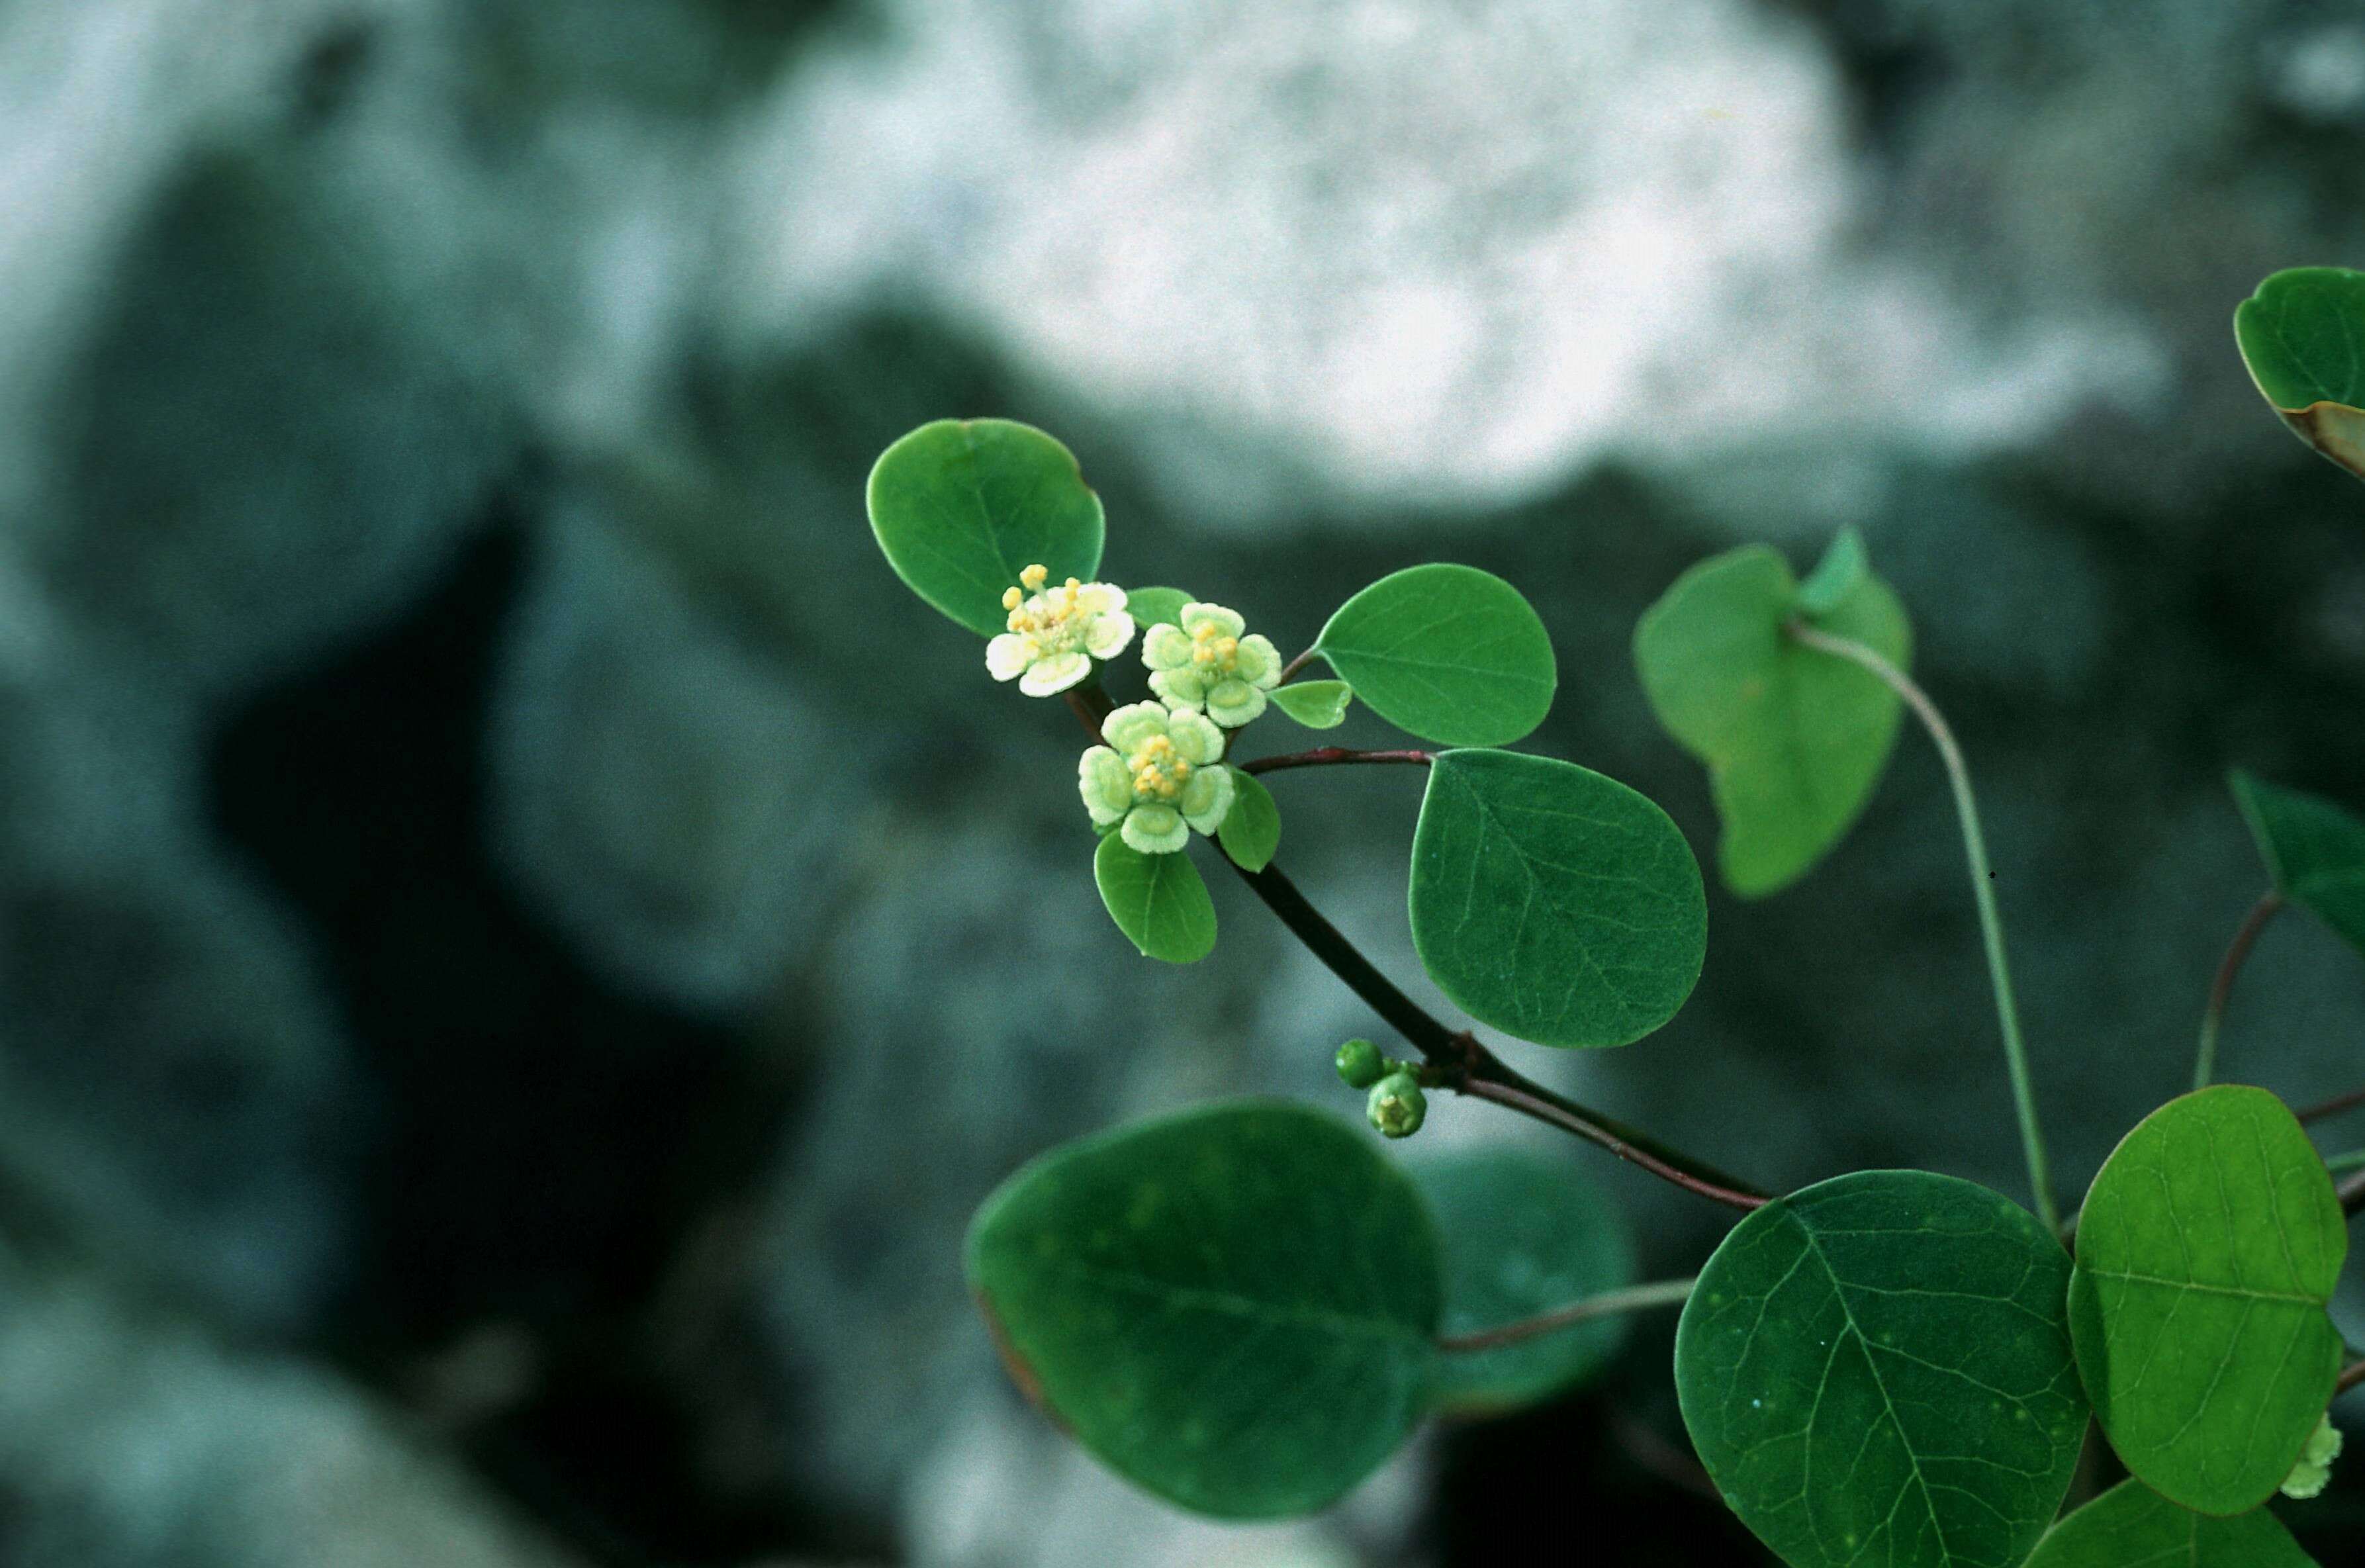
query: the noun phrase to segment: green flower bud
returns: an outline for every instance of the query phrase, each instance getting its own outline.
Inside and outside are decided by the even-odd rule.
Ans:
[[[1351,1088],[1368,1089],[1387,1073],[1388,1063],[1376,1046],[1368,1039],[1355,1038],[1344,1043],[1336,1052],[1335,1064],[1339,1077]]]
[[[2279,1488],[2284,1495],[2304,1501],[2318,1496],[2328,1485],[2332,1464],[2343,1447],[2343,1433],[2330,1422],[2327,1413],[2309,1439],[2293,1471]]]
[[[1392,1138],[1407,1137],[1418,1130],[1425,1117],[1426,1103],[1421,1089],[1411,1073],[1401,1070],[1389,1073],[1371,1087],[1366,1110],[1373,1127]]]

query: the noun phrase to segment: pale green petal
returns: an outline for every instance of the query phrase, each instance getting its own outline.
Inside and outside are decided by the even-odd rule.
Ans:
[[[1094,746],[1082,753],[1079,767],[1079,790],[1091,819],[1099,827],[1118,822],[1132,806],[1131,780],[1120,756],[1105,746]]]
[[[1237,612],[1218,605],[1194,601],[1184,604],[1178,618],[1184,632],[1195,633],[1201,624],[1207,623],[1216,627],[1220,635],[1238,638],[1242,634],[1245,625],[1244,618]]]
[[[1179,755],[1195,767],[1212,764],[1219,760],[1223,753],[1224,740],[1220,731],[1206,718],[1195,712],[1184,711],[1172,714],[1168,731]]]
[[[1194,711],[1204,704],[1206,682],[1195,669],[1154,670],[1148,680],[1151,688],[1171,708]]]
[[[1261,634],[1250,634],[1240,638],[1235,659],[1235,672],[1239,678],[1262,689],[1270,689],[1278,684],[1282,662],[1276,648],[1268,638]]]
[[[1072,651],[1037,660],[1020,679],[1020,690],[1029,696],[1051,696],[1076,685],[1090,676],[1093,663],[1087,655],[1080,651]]]
[[[1190,826],[1204,834],[1212,834],[1217,831],[1231,807],[1235,793],[1234,782],[1227,767],[1211,767],[1196,770],[1184,789],[1181,805],[1182,812]]]
[[[1148,854],[1171,853],[1183,849],[1188,843],[1189,830],[1181,814],[1172,807],[1158,804],[1145,804],[1134,808],[1125,818],[1120,832],[1125,844],[1141,853]]]
[[[1031,638],[1020,633],[1005,633],[995,636],[986,645],[986,661],[990,674],[998,681],[1008,681],[1023,675],[1034,659],[1035,650]]]
[[[1081,586],[1076,598],[1077,604],[1085,613],[1094,615],[1111,613],[1123,610],[1127,603],[1127,597],[1124,590],[1113,585],[1103,583],[1093,583]]]
[[[1144,664],[1152,670],[1175,669],[1188,666],[1192,659],[1193,644],[1190,636],[1172,623],[1160,622],[1151,626],[1143,633],[1142,655]]]
[[[1216,684],[1207,694],[1207,714],[1216,724],[1237,729],[1263,714],[1268,700],[1263,690],[1239,678],[1227,678]]]
[[[1120,754],[1129,755],[1145,740],[1153,735],[1167,733],[1170,713],[1163,704],[1154,701],[1142,701],[1116,708],[1103,721],[1102,731],[1103,738]]]
[[[1136,627],[1132,617],[1121,611],[1096,614],[1086,625],[1085,648],[1092,657],[1105,660],[1115,657],[1131,641]]]

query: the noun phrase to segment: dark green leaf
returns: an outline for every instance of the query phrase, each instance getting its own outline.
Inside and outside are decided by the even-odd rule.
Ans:
[[[2292,1113],[2265,1090],[2222,1084],[2174,1100],[2142,1121],[2109,1158],[2089,1193],[2077,1232],[2077,1263],[2069,1297],[2079,1369],[2105,1433],[2132,1474],[2172,1501],[2213,1516],[2241,1514],[2267,1501],[2289,1474],[2331,1398],[2343,1345],[2325,1309],[2347,1251],[2345,1222],[2328,1173]]]
[[[1869,573],[1869,562],[1859,532],[1852,527],[1843,529],[1826,551],[1821,560],[1799,587],[1796,601],[1799,611],[1810,617],[1829,616],[1854,596]]]
[[[2317,1568],[2315,1563],[2272,1515],[2261,1509],[2230,1518],[2214,1518],[2180,1507],[2129,1479],[2059,1521],[2047,1533],[2025,1568]]]
[[[1551,641],[1535,611],[1513,587],[1493,575],[1464,566],[1438,564],[1412,567],[1390,575],[1356,594],[1335,612],[1318,638],[1316,648],[1362,700],[1387,722],[1416,735],[1447,745],[1485,746],[1506,745],[1531,734],[1549,711],[1557,678]]]
[[[1627,786],[1571,763],[1501,751],[1453,749],[1434,758],[1414,840],[1408,902],[1413,942],[1425,968],[1445,994],[1478,1020],[1540,1045],[1598,1047],[1624,1045],[1658,1028],[1680,1008],[1700,975],[1706,939],[1706,906],[1698,867],[1680,832],[1656,805]]]
[[[905,434],[883,453],[869,476],[866,497],[871,526],[891,566],[924,600],[980,635],[997,635],[1006,625],[1003,596],[1030,564],[1045,565],[1054,583],[1070,576],[1092,580],[1101,559],[1104,525],[1100,499],[1083,482],[1075,457],[1059,442],[1033,427],[1003,420],[936,420]]]
[[[2274,273],[2235,311],[2236,342],[2258,387],[2295,432],[2332,461],[2354,473],[2365,474],[2365,274],[2336,267],[2303,267]]]
[[[1452,1337],[1500,1327],[1633,1282],[1632,1250],[1613,1207],[1569,1154],[1496,1144],[1449,1150],[1412,1162],[1409,1171],[1438,1217],[1446,1282],[1441,1334]],[[1492,1350],[1445,1354],[1438,1357],[1434,1404],[1447,1415],[1486,1415],[1530,1405],[1567,1390],[1606,1366],[1623,1342],[1629,1320],[1622,1315],[1595,1318],[1538,1338]]]
[[[1179,589],[1160,587],[1127,589],[1127,611],[1141,628],[1159,623],[1179,625],[1182,607],[1192,600],[1192,596]]]
[[[1068,1145],[1027,1165],[985,1203],[969,1233],[968,1274],[1017,1378],[1090,1451],[1137,1484],[1187,1507],[1223,1518],[1255,1518],[1306,1513],[1335,1500],[1391,1454],[1422,1414],[1441,1292],[1434,1231],[1418,1195],[1367,1137],[1314,1111],[1278,1103],[1211,1106]]]
[[[2006,1568],[2022,1562],[2056,1514],[2070,1483],[2087,1422],[2063,1312],[2070,1260],[2035,1218],[1998,1193],[1960,1180],[1917,1171],[1866,1171],[1832,1179],[1756,1210],[1730,1233],[1704,1270],[1678,1325],[1675,1368],[1679,1404],[1700,1458],[1733,1511],[1792,1568]]]
[[[1204,958],[1213,949],[1216,933],[1216,912],[1202,878],[1185,852],[1145,855],[1126,845],[1113,831],[1102,838],[1094,857],[1095,879],[1103,901],[1118,927],[1145,956],[1172,963],[1190,963]]]
[[[1339,725],[1355,693],[1344,681],[1317,679],[1298,681],[1274,689],[1269,695],[1272,704],[1301,725],[1316,729],[1328,729]]]
[[[2260,851],[2274,886],[2288,900],[2313,911],[2352,946],[2365,951],[2365,824],[2336,805],[2314,796],[2269,784],[2238,770],[2230,777],[2233,792]]]
[[[1743,897],[1769,895],[1802,877],[1845,833],[1864,808],[1885,767],[1899,724],[1901,701],[1880,679],[1847,659],[1803,647],[1782,632],[1787,618],[1802,609],[1799,590],[1781,556],[1765,546],[1747,546],[1693,566],[1643,617],[1637,629],[1634,656],[1647,696],[1663,726],[1708,767],[1722,828],[1719,862],[1727,885]],[[1863,643],[1902,669],[1910,660],[1910,633],[1903,610],[1885,583],[1864,572],[1829,610],[1806,615],[1821,630]]]
[[[1261,870],[1273,857],[1281,833],[1281,821],[1277,804],[1268,789],[1256,778],[1236,767],[1231,769],[1235,790],[1233,802],[1218,829],[1220,846],[1234,862],[1249,871]]]

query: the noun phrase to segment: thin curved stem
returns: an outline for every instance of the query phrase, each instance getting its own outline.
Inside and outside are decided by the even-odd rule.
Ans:
[[[2295,1114],[2299,1120],[2305,1123],[2334,1116],[2365,1103],[2365,1087],[2337,1095],[2299,1110]]]
[[[1310,647],[1284,664],[1279,675],[1276,685],[1285,685],[1294,680],[1317,655],[1317,649]]]
[[[1433,753],[1413,749],[1384,750],[1358,750],[1327,745],[1297,753],[1265,756],[1238,765],[1244,773],[1255,774],[1303,767],[1339,766],[1401,764],[1427,767],[1433,761]]]
[[[1231,862],[1236,872],[1304,945],[1425,1058],[1424,1081],[1495,1102],[1586,1139],[1687,1191],[1746,1212],[1771,1201],[1766,1194],[1707,1163],[1527,1079],[1505,1063],[1469,1032],[1451,1030],[1382,973],[1312,905],[1274,863],[1252,873]],[[1066,691],[1068,703],[1093,736],[1114,704],[1095,681]]]
[[[2365,1359],[2359,1359],[2344,1368],[2336,1382],[2335,1392],[2336,1395],[2348,1391],[2365,1381]]]
[[[2232,989],[2258,937],[2285,902],[2281,892],[2270,889],[2256,902],[2228,945],[2214,980],[2201,1025],[2192,1088],[2207,1088],[2214,1079],[2219,1033]]]
[[[2365,1172],[2351,1175],[2337,1185],[2337,1192],[2344,1215],[2353,1217],[2365,1206]]]
[[[2003,930],[1992,884],[1993,879],[1967,768],[1953,733],[1933,702],[1910,678],[1875,650],[1859,642],[1830,634],[1793,618],[1786,626],[1787,633],[1802,645],[1853,661],[1889,686],[1912,710],[1935,745],[1949,778],[1960,823],[2036,1212],[2049,1231],[2060,1231],[2060,1215],[2053,1188],[2008,963]]]
[[[1698,1282],[1696,1277],[1646,1283],[1603,1293],[1534,1316],[1469,1334],[1440,1337],[1436,1342],[1438,1350],[1451,1353],[1483,1351],[1517,1344],[1597,1318],[1685,1303]]]
[[[2354,1150],[2325,1157],[2325,1163],[2328,1171],[2336,1175],[2365,1169],[2365,1150]]]

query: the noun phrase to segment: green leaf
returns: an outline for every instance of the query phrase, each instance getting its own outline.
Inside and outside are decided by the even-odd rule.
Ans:
[[[1869,574],[1868,558],[1859,532],[1849,526],[1837,534],[1818,565],[1799,587],[1795,600],[1799,612],[1810,616],[1830,615],[1854,595]]]
[[[2316,1568],[2315,1562],[2271,1514],[2261,1509],[2229,1518],[2210,1518],[2179,1506],[2129,1479],[2057,1522],[2046,1534],[2025,1568]]]
[[[1635,660],[1647,697],[1664,729],[1708,767],[1721,823],[1721,869],[1727,885],[1743,898],[1770,895],[1802,877],[1844,834],[1866,805],[1893,745],[1902,707],[1896,694],[1872,674],[1846,659],[1803,647],[1784,634],[1784,622],[1797,610],[1823,631],[1864,643],[1902,669],[1910,659],[1910,632],[1902,608],[1884,582],[1863,573],[1827,611],[1807,611],[1788,564],[1771,548],[1754,544],[1694,566],[1642,619],[1635,636]],[[1835,566],[1823,589],[1846,573]]]
[[[1952,1177],[1894,1170],[1857,1172],[1825,1182],[1756,1209],[1728,1235],[1703,1271],[1678,1325],[1674,1367],[1680,1406],[1700,1458],[1735,1514],[1793,1568],[1961,1568],[2021,1564],[2057,1512],[2070,1483],[2087,1423],[2063,1312],[2070,1260],[2034,1216],[1994,1192]]]
[[[1073,454],[1050,436],[1029,426],[1003,420],[936,420],[902,436],[882,454],[869,476],[866,498],[872,529],[892,568],[919,597],[963,626],[988,637],[1005,630],[1003,595],[1028,564],[1043,564],[1055,583],[1070,576],[1092,580],[1100,564],[1104,527],[1101,500],[1084,483]]]
[[[2333,267],[2303,267],[2271,274],[2235,311],[2237,345],[2257,386],[2293,431],[2330,460],[2355,474],[2365,475],[2365,273]]]
[[[1102,838],[1094,857],[1095,879],[1104,902],[1117,925],[1144,956],[1171,963],[1190,963],[1205,958],[1213,948],[1216,933],[1216,913],[1205,883],[1185,852],[1145,855],[1129,846],[1113,831]]]
[[[2221,1517],[2246,1512],[2269,1499],[2290,1473],[2332,1396],[2343,1347],[2326,1310],[2348,1247],[2343,1216],[2329,1174],[2292,1112],[2265,1090],[2222,1084],[2169,1102],[2132,1130],[2096,1176],[2081,1215],[2069,1305],[2079,1369],[2107,1438],[2132,1474],[2172,1502]]]
[[[1660,1027],[1679,1009],[1699,978],[1706,946],[1706,910],[1698,867],[1680,832],[1654,803],[1621,783],[1571,763],[1497,750],[1452,750],[1435,756],[1414,838],[1408,902],[1412,936],[1422,964],[1445,994],[1476,1019],[1536,1044],[1588,1047],[1622,1046]]]
[[[2237,770],[2229,780],[2236,801],[2254,836],[2274,887],[2288,900],[2314,912],[2353,946],[2365,950],[2365,823],[2330,802],[2311,795],[2271,785]]]
[[[1101,1461],[1144,1487],[1190,1509],[1224,1518],[1254,1519],[1310,1512],[1338,1498],[1394,1452],[1423,1412],[1441,1297],[1433,1226],[1417,1193],[1369,1138],[1322,1114],[1280,1103],[1235,1103],[1140,1124],[1060,1148],[1029,1164],[990,1197],[972,1224],[967,1246],[968,1275],[1018,1382]]]
[[[1261,870],[1273,858],[1281,833],[1281,821],[1275,799],[1258,778],[1236,767],[1231,767],[1235,792],[1232,804],[1219,827],[1218,840],[1226,854],[1237,864],[1250,872]]]
[[[1452,1337],[1494,1329],[1633,1282],[1633,1251],[1614,1209],[1576,1162],[1562,1152],[1491,1144],[1446,1151],[1411,1163],[1410,1174],[1438,1217],[1445,1279],[1441,1335]],[[1533,1404],[1565,1391],[1606,1367],[1624,1341],[1629,1319],[1621,1315],[1595,1318],[1530,1340],[1492,1350],[1440,1355],[1432,1403],[1442,1413],[1463,1416],[1490,1415]]]
[[[1318,679],[1294,682],[1275,689],[1269,693],[1272,703],[1301,725],[1318,730],[1337,727],[1342,721],[1354,694],[1352,688],[1344,681]]]
[[[1161,623],[1179,626],[1182,607],[1192,600],[1192,596],[1179,589],[1160,587],[1127,589],[1126,610],[1140,627]]]
[[[1466,566],[1432,564],[1399,570],[1355,594],[1333,614],[1316,643],[1317,650],[1368,706],[1392,724],[1420,737],[1450,745],[1489,746],[1513,743],[1532,732],[1547,714],[1558,677],[1550,639],[1535,611],[1516,589],[1497,577]]]

